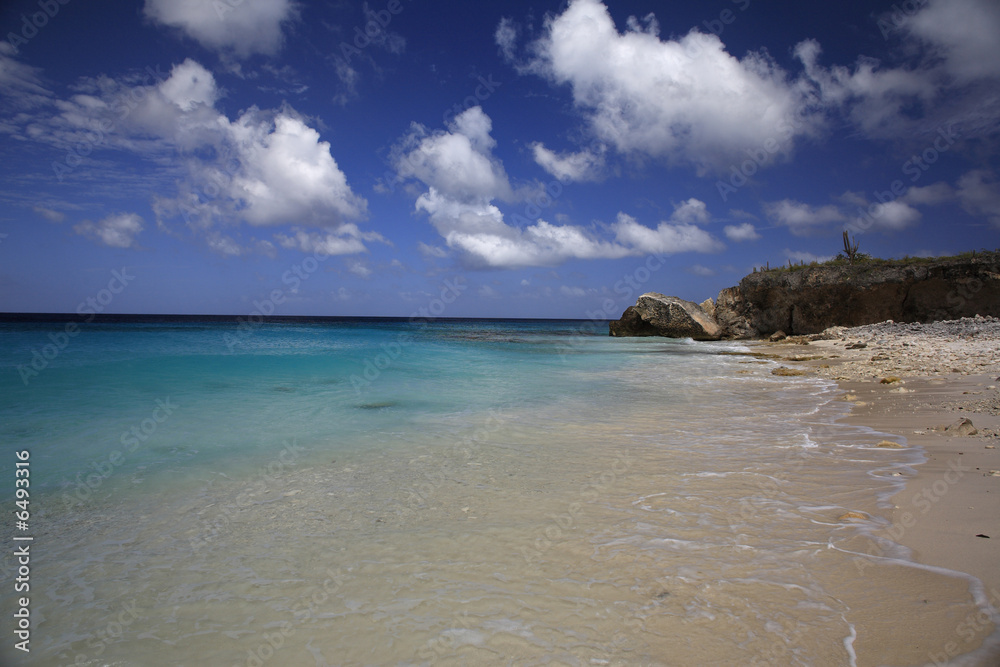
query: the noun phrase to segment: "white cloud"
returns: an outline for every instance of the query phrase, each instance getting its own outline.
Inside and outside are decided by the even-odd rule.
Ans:
[[[272,55],[278,52],[283,42],[283,27],[298,18],[298,5],[291,0],[243,0],[236,2],[197,0],[145,0],[144,15],[151,21],[177,29],[209,49],[243,58],[256,53]]]
[[[902,199],[909,204],[922,205],[935,205],[955,199],[955,193],[951,186],[944,182],[940,182],[929,186],[921,187],[910,187]]]
[[[56,223],[60,223],[64,221],[66,217],[64,213],[40,206],[36,206],[32,208],[34,212],[49,221]]]
[[[985,170],[975,170],[967,173],[959,179],[957,195],[962,207],[971,214],[985,217],[994,226],[1000,228],[1000,182],[993,173]]]
[[[563,13],[546,21],[544,36],[533,45],[533,58],[519,70],[533,72],[556,83],[571,85],[575,105],[584,112],[594,136],[623,153],[666,158],[672,162],[693,163],[702,173],[711,169],[723,171],[736,161],[746,159],[743,150],[814,133],[819,119],[805,116],[806,98],[765,52],[749,53],[740,60],[727,53],[718,37],[693,30],[679,39],[660,40],[655,17],[647,16],[643,25],[633,17],[624,33],[618,32],[605,5],[597,0],[572,0]],[[512,51],[513,42],[508,24],[501,24],[495,37],[504,52]],[[767,162],[790,153],[793,143],[785,140],[767,155]]]
[[[905,26],[912,36],[924,41],[931,46],[933,55],[943,59],[945,69],[959,81],[966,82],[980,79],[1000,77],[1000,5],[994,0],[929,0],[924,7],[907,21]]]
[[[564,285],[560,287],[560,292],[564,297],[573,298],[581,298],[586,297],[588,293],[586,289],[579,287],[572,287]]]
[[[721,251],[725,247],[706,231],[692,224],[661,222],[655,230],[640,224],[632,217],[624,213],[619,213],[616,222],[611,226],[619,243],[632,248],[640,253],[671,254],[686,252],[701,252],[705,253]]]
[[[817,88],[818,97],[828,106],[844,108],[851,121],[870,136],[892,135],[904,109],[917,100],[928,105],[939,91],[936,83],[922,72],[903,68],[891,69],[880,69],[878,60],[860,57],[853,71],[843,66],[824,67],[819,64],[820,46],[815,40],[807,40],[797,45],[794,50],[796,57],[802,62],[807,76]]]
[[[778,202],[770,203],[764,205],[765,214],[774,222],[788,227],[794,235],[804,235],[810,233],[814,228],[834,222],[846,222],[846,217],[836,206],[828,205],[818,208],[796,201],[787,199]]]
[[[347,265],[349,272],[362,278],[366,279],[370,277],[373,273],[372,269],[362,262],[358,261],[350,261]]]
[[[762,238],[752,223],[747,222],[740,225],[728,225],[724,227],[724,232],[726,236],[730,241],[737,242],[755,241]]]
[[[132,213],[119,213],[107,217],[96,223],[86,220],[74,226],[74,231],[78,234],[94,239],[110,247],[121,248],[131,248],[135,243],[135,238],[144,228],[143,220],[139,215]]]
[[[121,133],[126,143],[136,134],[157,136],[161,147],[179,152],[186,174],[178,182],[176,197],[157,197],[153,203],[160,225],[181,215],[195,231],[242,222],[258,227],[293,225],[326,228],[332,241],[324,240],[310,244],[329,248],[341,255],[345,247],[363,251],[362,236],[351,232],[352,222],[367,217],[367,200],[353,192],[331,152],[331,146],[289,106],[275,112],[250,108],[232,121],[213,107],[220,96],[213,75],[191,59],[174,67],[169,77],[150,90],[144,101],[133,111]],[[209,244],[224,254],[235,254],[237,246],[216,240]]]
[[[674,206],[675,209],[671,217],[672,221],[691,224],[699,223],[702,224],[708,223],[710,219],[706,204],[698,199],[691,198],[679,204]]]
[[[297,249],[304,253],[324,256],[354,254],[365,252],[366,248],[363,241],[384,241],[381,235],[372,232],[363,234],[354,224],[342,225],[336,232],[309,232],[302,229],[295,229],[292,235],[276,234],[275,239],[281,246],[287,249]]]
[[[223,96],[212,73],[190,58],[165,73],[150,68],[115,79],[104,76],[81,79],[72,88],[78,92],[66,99],[52,99],[48,113],[22,114],[20,132],[38,142],[46,143],[61,151],[77,146],[93,146],[94,157],[85,157],[87,171],[60,163],[71,178],[95,180],[107,173],[122,180],[122,172],[96,157],[102,150],[115,149],[165,166],[152,205],[160,229],[171,232],[172,222],[182,217],[190,231],[202,237],[212,248],[228,256],[252,251],[273,252],[256,240],[253,246],[242,246],[237,232],[224,237],[221,228],[245,224],[256,227],[294,226],[322,228],[337,238],[341,227],[367,218],[368,202],[353,191],[332,153],[331,144],[288,104],[277,110],[245,109],[233,120],[215,107]],[[162,194],[175,187],[175,194]],[[363,237],[355,236],[355,247]]]
[[[550,174],[561,181],[568,182],[599,181],[603,176],[605,161],[603,148],[597,152],[586,150],[573,153],[558,154],[548,149],[540,141],[531,145],[535,161]]]
[[[880,205],[871,217],[874,221],[874,226],[884,230],[893,231],[900,231],[913,226],[921,220],[922,214],[900,198]]]
[[[418,242],[417,249],[425,258],[441,259],[446,257],[448,253],[445,249],[437,246],[433,246],[422,242]]]
[[[885,37],[900,27],[898,49],[892,56],[900,65],[888,68],[873,58],[859,57],[853,67],[836,66],[826,67],[819,64],[820,45],[811,39],[796,46],[795,54],[801,61],[816,100],[828,108],[839,109],[868,137],[904,140],[934,140],[937,129],[945,124],[960,127],[963,139],[994,134],[1000,121],[996,80],[1000,75],[1000,5],[994,0],[925,0],[916,4],[915,13],[901,21],[898,7],[877,22]]]
[[[702,277],[713,277],[718,274],[716,271],[708,267],[699,264],[695,264],[687,270],[694,275]]]
[[[4,48],[0,48],[0,94],[3,98],[4,105],[18,111],[28,111],[49,104],[54,94],[45,87],[42,78],[41,69],[24,64],[14,58],[16,52],[7,41],[0,41]],[[1,119],[0,124],[0,131],[4,131],[5,119]]]
[[[491,154],[495,143],[491,136],[492,120],[477,106],[466,110],[449,123],[449,131],[430,132],[416,123],[395,151],[394,164],[400,178],[419,180],[445,197],[461,201],[471,201],[496,198],[511,199],[513,194],[507,175],[500,161]]]
[[[722,245],[692,222],[707,222],[708,212],[704,203],[692,198],[676,206],[671,221],[651,230],[630,219],[612,225],[615,241],[601,239],[595,232],[571,225],[556,225],[541,219],[522,227],[507,224],[496,200],[517,201],[523,194],[512,189],[502,165],[493,155],[492,121],[478,106],[461,113],[449,126],[448,131],[431,132],[415,125],[393,151],[397,173],[402,180],[417,180],[427,189],[416,198],[415,210],[425,213],[448,247],[458,251],[461,261],[472,268],[507,268],[531,266],[554,266],[570,259],[617,258],[651,252],[715,251]],[[434,252],[424,249],[425,255],[436,256]]]
[[[501,19],[494,34],[494,39],[504,57],[509,61],[514,59],[518,35],[518,31],[514,22],[509,18],[506,17]]]

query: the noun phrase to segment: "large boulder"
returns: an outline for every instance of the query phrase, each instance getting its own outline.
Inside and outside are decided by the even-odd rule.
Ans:
[[[713,318],[698,304],[658,293],[646,293],[639,297],[635,306],[628,307],[619,321],[610,323],[609,330],[611,336],[660,336],[674,338],[691,338],[697,340],[719,340],[722,335],[722,330]]]

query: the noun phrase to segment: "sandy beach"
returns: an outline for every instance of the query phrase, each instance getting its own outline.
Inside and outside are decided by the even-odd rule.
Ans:
[[[880,556],[886,553],[879,539],[889,539],[910,549],[914,560],[930,567],[969,573],[983,582],[971,589],[994,607],[992,620],[985,613],[957,624],[954,641],[929,659],[931,664],[945,664],[946,660],[974,649],[973,633],[996,621],[996,609],[1000,608],[1000,392],[1000,320],[990,317],[921,325],[885,323],[853,328],[828,330],[819,341],[812,337],[794,337],[761,346],[789,372],[816,374],[837,381],[853,408],[846,420],[898,438],[886,438],[881,447],[920,447],[926,459],[907,482],[903,491],[893,496],[885,517],[890,524],[877,532],[868,554]],[[995,647],[986,655],[971,664],[995,665],[1000,658],[1000,648]]]

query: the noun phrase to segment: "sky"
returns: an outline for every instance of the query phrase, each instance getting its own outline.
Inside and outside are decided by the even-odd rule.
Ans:
[[[0,7],[0,311],[264,315],[616,318],[644,292],[655,291],[701,302],[760,266],[825,260],[839,253],[845,228],[858,239],[861,251],[880,257],[933,256],[1000,247],[1000,6],[996,0],[849,0],[833,3],[750,0],[679,2],[572,0],[449,2],[402,0],[299,2],[291,0],[13,0]]]

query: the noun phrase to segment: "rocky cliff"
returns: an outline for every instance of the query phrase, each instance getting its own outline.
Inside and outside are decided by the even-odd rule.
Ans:
[[[756,272],[744,277],[738,286],[721,290],[710,317],[719,325],[719,336],[727,338],[747,338],[767,336],[779,330],[791,335],[818,333],[832,326],[857,326],[892,320],[899,322],[930,322],[979,315],[1000,317],[1000,252],[983,252],[933,260],[867,261],[853,265],[835,264]],[[618,325],[618,335],[628,335],[629,325]],[[657,334],[646,333],[637,335],[674,335],[661,328]],[[630,321],[637,326],[636,314],[632,312]]]

